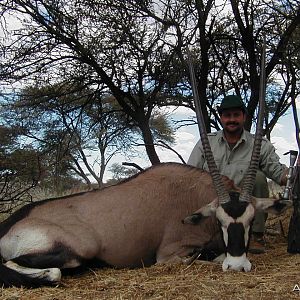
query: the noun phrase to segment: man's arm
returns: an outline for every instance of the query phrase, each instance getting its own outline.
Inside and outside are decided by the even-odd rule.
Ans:
[[[273,180],[278,184],[284,186],[282,185],[286,185],[287,180],[288,168],[287,166],[281,163],[280,164],[280,159],[278,155],[276,153],[275,148],[271,143],[270,141],[264,138],[263,141],[261,152],[261,157],[260,166],[261,170],[265,173],[266,176]]]

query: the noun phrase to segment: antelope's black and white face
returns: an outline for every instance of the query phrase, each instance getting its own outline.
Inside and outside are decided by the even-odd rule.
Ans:
[[[286,207],[292,204],[288,201],[265,198],[253,198],[251,202],[241,201],[239,199],[239,193],[234,192],[229,194],[231,198],[227,202],[220,204],[217,199],[197,211],[183,220],[185,224],[201,225],[201,220],[206,217],[215,216],[218,222],[224,243],[225,257],[222,266],[223,271],[230,270],[243,271],[247,272],[251,270],[251,264],[247,257],[248,248],[251,235],[251,226],[257,209],[277,214],[283,211]]]
[[[239,201],[239,193],[230,193],[230,201],[220,205],[216,209],[216,217],[220,226],[221,231],[224,243],[225,252],[226,258],[224,259],[222,267],[224,272],[225,270],[230,269],[241,271],[243,270],[247,272],[251,270],[251,264],[247,258],[248,249],[251,232],[251,226],[255,213],[255,209],[252,203],[243,201]]]

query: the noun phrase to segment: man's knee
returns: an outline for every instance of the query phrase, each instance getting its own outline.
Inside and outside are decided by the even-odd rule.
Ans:
[[[265,175],[260,171],[258,169],[257,173],[253,190],[253,195],[254,197],[263,198],[268,198],[269,196],[269,189],[267,179]],[[263,233],[265,229],[265,222],[267,218],[267,214],[261,211],[257,211],[255,215],[255,217],[252,228],[253,232],[259,233]]]
[[[255,182],[253,190],[253,195],[254,197],[263,198],[268,198],[269,196],[269,191],[267,179],[265,175],[259,170],[258,169],[256,176]]]

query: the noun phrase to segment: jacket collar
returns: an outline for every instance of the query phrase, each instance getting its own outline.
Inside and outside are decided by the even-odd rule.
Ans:
[[[243,130],[242,134],[240,138],[236,144],[236,146],[240,144],[241,143],[246,142],[248,139],[248,135],[246,130]],[[219,143],[226,142],[227,142],[226,138],[225,137],[224,132],[225,131],[221,130],[217,132],[218,139]]]

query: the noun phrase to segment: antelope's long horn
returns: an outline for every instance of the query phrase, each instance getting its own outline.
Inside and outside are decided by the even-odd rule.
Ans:
[[[200,101],[198,93],[196,80],[193,66],[189,49],[187,49],[187,54],[188,60],[187,60],[189,68],[190,77],[193,93],[194,102],[195,108],[201,140],[205,156],[215,189],[219,200],[219,204],[227,202],[230,198],[228,193],[226,190],[217,167],[212,153],[207,134],[204,120]]]
[[[266,42],[264,37],[261,58],[261,70],[260,79],[259,102],[259,107],[257,124],[256,129],[255,138],[252,152],[250,165],[248,170],[243,180],[241,185],[241,189],[240,200],[250,202],[255,181],[257,171],[259,163],[260,153],[262,141],[263,133],[263,122],[265,103],[266,81],[265,67],[266,59]]]

